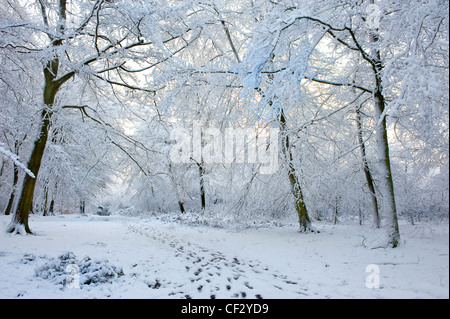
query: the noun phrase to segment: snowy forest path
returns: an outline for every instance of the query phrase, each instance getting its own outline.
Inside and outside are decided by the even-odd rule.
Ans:
[[[252,299],[275,298],[303,298],[314,297],[302,283],[300,278],[293,278],[274,270],[263,264],[259,260],[249,259],[244,256],[222,252],[216,248],[212,249],[202,243],[194,242],[199,240],[191,237],[187,238],[175,230],[163,229],[157,229],[155,225],[127,224],[128,231],[144,236],[149,239],[149,244],[158,245],[167,250],[170,261],[169,265],[179,265],[178,278],[166,278],[164,273],[157,273],[158,279],[149,281],[147,286],[154,289],[166,288],[169,298],[199,298],[203,299],[228,298],[247,298]],[[274,292],[269,296],[264,294],[260,291],[269,291]]]

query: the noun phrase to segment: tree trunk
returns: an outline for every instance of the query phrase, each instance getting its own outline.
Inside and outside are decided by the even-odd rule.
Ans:
[[[17,230],[17,224],[22,225],[25,229],[26,233],[32,234],[28,222],[29,214],[33,208],[33,199],[35,190],[36,180],[37,179],[48,138],[48,131],[50,124],[50,120],[51,114],[46,110],[44,110],[42,116],[43,118],[39,135],[34,144],[31,156],[28,162],[28,169],[33,173],[36,178],[32,178],[27,174],[25,174],[22,190],[18,202],[17,207],[13,221],[8,230],[9,232],[13,232]]]
[[[54,214],[55,198],[55,194],[53,194],[52,197],[50,204],[48,213],[53,216]]]
[[[362,121],[360,111],[357,107],[356,114],[356,120],[358,132],[358,137],[361,153],[363,165],[363,168],[365,175],[366,180],[371,198],[372,203],[372,207],[373,227],[379,229],[381,225],[378,204],[378,200],[375,191],[374,181],[368,164],[365,144],[364,142],[362,128]]]
[[[397,212],[394,187],[393,178],[391,169],[389,143],[388,139],[387,124],[385,110],[386,102],[383,93],[384,88],[382,82],[383,66],[381,58],[381,54],[378,49],[374,49],[374,54],[375,58],[372,64],[375,77],[375,88],[373,96],[375,110],[376,132],[376,139],[378,147],[378,157],[381,175],[381,186],[383,194],[383,201],[384,213],[386,217],[389,242],[387,243],[393,248],[400,246],[400,235]],[[371,34],[371,42],[375,44],[379,43],[379,36],[374,30]],[[370,0],[370,4],[374,4],[375,0]]]
[[[58,183],[56,182],[52,193],[50,205],[49,210],[49,215],[55,215],[54,212],[55,203],[55,199],[57,195],[58,185]]]
[[[182,197],[179,191],[178,186],[174,178],[174,176],[172,166],[173,165],[169,164],[169,171],[170,175],[169,176],[174,188],[181,214],[185,214],[186,212],[182,198]]]
[[[48,184],[45,188],[44,199],[43,210],[43,214],[41,215],[45,216],[48,216],[48,192],[49,194],[48,188]]]
[[[28,162],[28,169],[34,174],[35,178],[31,178],[28,174],[25,175],[14,218],[8,228],[8,232],[13,232],[18,231],[17,225],[22,225],[28,234],[32,233],[28,225],[29,214],[33,209],[33,200],[35,189],[35,187],[49,135],[49,131],[51,124],[50,120],[52,115],[52,109],[55,99],[55,97],[60,87],[65,82],[56,82],[54,80],[58,71],[59,62],[57,58],[49,62],[44,70],[45,81],[44,94],[44,109],[41,116],[41,125],[39,134],[34,143],[31,155]]]
[[[17,165],[13,163],[13,180],[12,189],[9,200],[4,212],[4,215],[9,215],[12,213],[14,201],[16,196],[17,188],[19,177],[19,169]],[[14,144],[14,151],[17,156],[19,153],[20,144],[18,140],[16,140]],[[3,171],[3,166],[2,169]]]
[[[381,79],[379,75],[381,73],[377,73],[377,89],[374,94],[375,114],[375,119],[377,123],[377,127],[376,138],[378,146],[378,156],[381,174],[381,185],[383,193],[383,200],[384,212],[386,217],[389,241],[389,245],[394,248],[398,247],[400,243],[400,236],[397,213],[393,179],[391,168],[386,116],[384,115],[385,107],[385,100],[382,91]]]
[[[75,75],[73,72],[58,79],[59,61],[58,57],[54,57],[46,63],[43,70],[44,78],[43,105],[43,109],[41,117],[41,125],[39,134],[34,143],[28,163],[28,169],[34,174],[35,178],[31,178],[27,173],[25,176],[15,214],[13,219],[7,230],[11,232],[21,231],[19,225],[24,227],[26,233],[32,234],[28,224],[29,214],[33,208],[33,200],[36,183],[47,143],[51,124],[52,111],[56,95],[62,85]],[[66,19],[66,8],[67,0],[59,0],[59,11],[58,9],[59,18],[57,26],[57,32],[59,36],[55,37],[49,35],[51,42],[50,46],[55,49],[63,44]],[[45,11],[44,3],[40,2],[45,25],[48,25],[48,20]]]
[[[85,215],[85,201],[84,199],[80,199],[80,215],[83,216]]]
[[[178,201],[179,206],[180,210],[181,213],[184,214],[186,213],[184,206],[184,203],[180,201]]]
[[[15,198],[17,185],[19,177],[19,171],[17,165],[14,164],[13,181],[12,189],[10,197],[6,208],[4,212],[4,215],[10,215],[12,211],[13,205]]]
[[[199,168],[200,189],[201,205],[201,209],[202,215],[205,211],[206,207],[206,198],[204,180],[204,173],[203,162],[199,164],[197,162],[197,164]]]
[[[339,212],[338,205],[338,197],[335,198],[334,215],[333,217],[334,221],[334,225],[337,225],[338,223],[338,216]]]
[[[283,152],[288,162],[288,175],[291,187],[291,191],[294,197],[295,205],[299,220],[300,232],[308,232],[312,230],[311,226],[311,222],[304,199],[303,193],[300,184],[293,162],[293,156],[287,130],[287,123],[285,115],[283,109],[280,116],[280,120],[283,142]]]
[[[361,207],[359,207],[359,223],[361,227],[363,224],[363,215]]]

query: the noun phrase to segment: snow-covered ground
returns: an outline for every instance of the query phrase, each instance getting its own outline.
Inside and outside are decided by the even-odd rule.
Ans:
[[[348,223],[335,226],[324,223],[315,224],[318,234],[300,234],[295,225],[268,228],[228,229],[189,225],[174,221],[161,221],[153,217],[87,216],[62,215],[51,217],[31,216],[30,224],[35,235],[11,235],[4,231],[11,217],[0,215],[0,298],[220,298],[273,299],[322,298],[449,298],[449,224],[401,224],[403,245],[396,249],[385,249],[380,247],[383,230],[374,230],[369,227]]]

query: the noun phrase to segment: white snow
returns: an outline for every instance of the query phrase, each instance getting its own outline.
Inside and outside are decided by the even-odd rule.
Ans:
[[[45,217],[31,215],[30,222],[34,235],[12,235],[5,232],[6,226],[10,221],[10,216],[0,216],[0,298],[175,298],[244,298],[248,299],[351,298],[449,298],[449,226],[447,222],[439,224],[401,224],[402,246],[396,249],[379,248],[383,231],[347,222],[335,226],[325,223],[316,224],[319,234],[300,234],[296,225],[263,228],[229,229],[187,225],[176,221],[162,221],[152,217],[129,217],[114,215],[108,217],[65,215]],[[380,288],[371,289],[366,286],[366,281],[370,283],[376,272],[365,272],[369,264],[378,266]],[[74,276],[74,270],[84,269],[79,286],[61,283],[65,277]],[[85,274],[104,276],[107,272],[111,275],[107,280],[89,284],[83,284]],[[124,271],[119,275],[112,274],[111,269]],[[66,268],[68,263],[76,264],[75,268]]]

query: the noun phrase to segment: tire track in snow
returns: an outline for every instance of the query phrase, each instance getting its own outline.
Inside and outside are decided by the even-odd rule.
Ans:
[[[163,282],[159,280],[148,285],[149,288],[158,289],[162,287],[169,288],[168,297],[179,298],[247,298],[252,299],[275,298],[298,298],[307,297],[311,294],[301,285],[301,280],[270,270],[268,265],[263,265],[257,260],[250,260],[236,256],[228,256],[222,252],[206,248],[196,243],[190,242],[188,238],[176,238],[177,234],[169,231],[161,231],[152,226],[143,224],[128,224],[128,230],[151,239],[170,249],[170,252],[177,263],[184,266],[183,273],[184,280],[177,282],[170,280]]]

